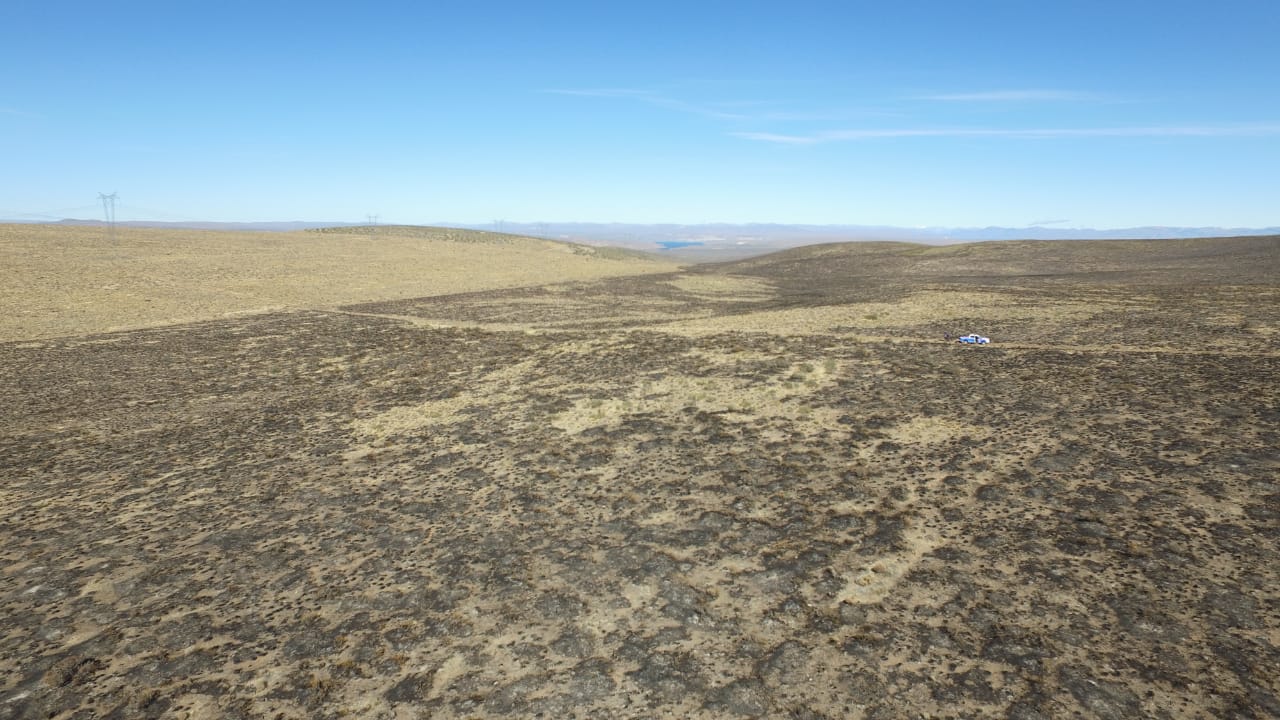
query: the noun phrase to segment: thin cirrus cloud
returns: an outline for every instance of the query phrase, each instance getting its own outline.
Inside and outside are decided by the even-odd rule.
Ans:
[[[916,95],[912,99],[945,102],[1078,102],[1103,100],[1102,96],[1092,93],[1073,91],[1045,89],[1025,89],[1021,90],[1004,90],[973,92]]]
[[[1256,137],[1280,135],[1280,124],[1254,124],[1250,125],[1113,127],[1089,128],[897,128],[839,130],[800,135],[760,132],[734,132],[729,135],[744,139],[779,144],[808,145],[844,141],[861,141],[898,138],[1025,138],[1029,139],[1179,137]]]
[[[627,88],[603,88],[601,89],[557,89],[545,90],[546,93],[581,97],[606,98],[615,98],[631,100],[662,108],[708,117],[730,120],[746,120],[752,118],[747,115],[691,103],[644,90]]]
[[[13,108],[0,107],[0,115],[7,115],[19,117],[37,118],[41,117],[39,114]]]

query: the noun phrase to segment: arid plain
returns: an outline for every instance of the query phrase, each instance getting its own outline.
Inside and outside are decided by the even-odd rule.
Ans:
[[[1280,239],[986,243],[939,247],[884,242],[817,246],[722,265],[682,267],[637,255],[508,236],[414,228],[262,235],[126,230],[109,242],[100,228],[0,227],[0,422],[0,717],[338,718],[608,717],[965,718],[1259,718],[1280,716]],[[972,331],[993,337],[989,347],[960,347],[945,337]]]

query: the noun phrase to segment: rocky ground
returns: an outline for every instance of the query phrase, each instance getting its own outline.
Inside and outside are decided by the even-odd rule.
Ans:
[[[1016,265],[1014,250],[804,249],[770,259],[672,273],[254,315],[179,326],[0,343],[0,717],[354,717],[1259,718],[1280,716],[1280,294],[1276,239],[1248,245],[1193,245],[1161,268],[1096,243],[1038,274]],[[992,335],[992,347],[959,347],[943,338],[964,331]]]

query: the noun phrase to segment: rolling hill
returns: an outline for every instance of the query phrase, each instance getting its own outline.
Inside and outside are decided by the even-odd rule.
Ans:
[[[49,309],[0,350],[0,707],[10,717],[526,718],[530,717],[1055,718],[1280,717],[1280,281],[1277,238],[1129,243],[850,244],[805,248],[734,263],[678,269],[641,258],[606,259],[573,247],[490,235],[423,236],[398,237],[122,234],[121,252],[89,236],[19,242],[45,277],[22,287]],[[159,327],[100,332],[135,310],[98,286],[113,280],[166,307]],[[990,334],[993,345],[966,348],[944,338],[961,331]],[[104,304],[97,311],[47,303],[50,296]],[[186,300],[208,320],[173,323]],[[230,315],[272,301],[287,307]]]
[[[113,237],[102,228],[58,225],[0,225],[0,308],[0,339],[38,338],[221,318],[234,314],[442,294],[672,270],[676,264],[637,252],[470,230],[394,226],[354,227],[294,232],[236,232],[119,227]]]

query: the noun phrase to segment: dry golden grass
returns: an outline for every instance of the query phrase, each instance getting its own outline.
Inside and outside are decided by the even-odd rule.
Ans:
[[[753,380],[702,373],[696,374],[664,373],[661,378],[639,378],[625,393],[578,399],[574,405],[551,420],[551,425],[573,435],[592,428],[615,427],[630,417],[653,415],[675,418],[686,409],[753,420],[762,418],[785,419],[801,432],[808,434],[835,427],[838,413],[826,408],[814,408],[806,401],[815,391],[831,384],[839,370],[838,362],[832,360],[824,363],[795,363],[780,373]],[[717,368],[743,369],[763,361],[763,357],[720,355],[715,357],[701,354]]]
[[[529,238],[466,231],[425,228],[380,228],[376,235],[346,232],[270,233],[118,228],[116,242],[109,242],[102,228],[53,225],[0,225],[0,309],[0,341],[44,338],[209,319],[273,309],[308,308],[670,271],[676,264],[598,249]]]
[[[767,299],[773,295],[772,284],[760,278],[734,275],[709,275],[687,275],[678,277],[668,281],[670,285],[700,298],[724,301],[738,300],[747,301]]]
[[[924,290],[893,302],[870,302],[770,310],[726,316],[678,320],[662,327],[665,331],[693,336],[731,332],[765,332],[787,335],[817,334],[834,332],[840,329],[875,329],[962,318],[982,313],[998,313],[1005,318],[1020,319],[1052,317],[1061,322],[1077,322],[1111,307],[1101,301],[1062,299],[1034,304],[1017,304],[1009,293],[984,291]]]

